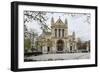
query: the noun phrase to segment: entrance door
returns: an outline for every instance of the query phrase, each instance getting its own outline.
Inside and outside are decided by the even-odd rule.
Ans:
[[[72,52],[72,46],[70,46],[70,52]]]
[[[63,51],[64,44],[63,40],[58,40],[57,43],[57,51]]]

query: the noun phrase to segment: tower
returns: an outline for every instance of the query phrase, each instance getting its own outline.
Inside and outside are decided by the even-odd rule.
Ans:
[[[68,35],[68,22],[66,17],[65,19],[65,23],[64,23],[66,28],[65,29],[65,37],[69,36]]]
[[[54,31],[54,26],[55,22],[54,24],[54,18],[52,16],[51,21],[51,34],[53,38],[55,34],[54,33],[55,29]]]

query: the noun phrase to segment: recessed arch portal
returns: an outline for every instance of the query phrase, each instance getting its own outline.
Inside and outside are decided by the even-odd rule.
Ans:
[[[64,41],[60,39],[60,40],[57,41],[57,51],[63,51],[64,47]]]

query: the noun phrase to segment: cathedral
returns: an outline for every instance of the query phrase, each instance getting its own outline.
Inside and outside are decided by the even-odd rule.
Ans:
[[[43,53],[66,53],[77,52],[77,45],[76,41],[75,32],[71,32],[73,33],[70,35],[68,33],[68,22],[66,18],[64,23],[60,18],[60,16],[56,22],[55,23],[53,16],[51,19],[51,31],[49,32],[43,33],[39,36],[37,40],[40,47],[39,50]]]

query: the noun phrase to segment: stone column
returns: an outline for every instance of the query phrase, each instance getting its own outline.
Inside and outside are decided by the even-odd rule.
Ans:
[[[66,40],[62,40],[64,41],[64,47],[63,51],[66,52]]]
[[[57,28],[57,37],[59,37],[59,30]]]
[[[74,41],[72,47],[73,45],[73,51],[74,53],[76,49],[75,48],[75,44]]]
[[[57,49],[56,44],[57,46],[56,41],[55,39],[54,47],[54,51],[56,54]]]
[[[53,52],[50,52],[54,54],[56,51],[56,46],[55,48],[56,45],[54,40],[53,42],[51,50],[52,49],[51,51]]]
[[[87,42],[87,46],[86,49],[89,53],[89,44]]]
[[[44,45],[42,50],[43,54],[46,54],[47,52],[47,47],[45,46]]]
[[[64,42],[64,52],[66,52],[66,39]]]
[[[62,37],[62,29],[60,29],[60,37]]]
[[[78,52],[77,48],[77,44],[75,42],[75,48],[76,52]]]
[[[65,46],[66,51],[64,52],[68,52],[68,45],[67,47],[68,43],[67,41],[65,42],[66,46],[65,44],[66,48]]]
[[[67,42],[67,51],[70,52],[70,44],[71,43]]]
[[[65,30],[64,35],[64,37],[67,37],[67,29],[63,29]]]
[[[55,29],[52,29],[52,36],[55,37]]]

